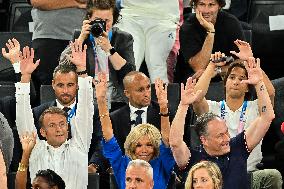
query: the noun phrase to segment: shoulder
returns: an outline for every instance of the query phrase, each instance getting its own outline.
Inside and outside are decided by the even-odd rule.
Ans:
[[[118,38],[130,39],[132,40],[133,38],[131,34],[125,31],[123,31],[116,27],[114,27],[112,28],[113,34],[113,36],[116,40],[117,38],[120,39]]]
[[[40,114],[38,115],[39,117],[41,113],[48,108],[52,106],[55,106],[56,104],[56,102],[54,101],[49,101],[51,102],[47,102],[42,104],[38,106],[33,108],[33,113],[36,114]]]
[[[125,105],[122,107],[110,113],[110,117],[112,118],[123,115],[123,116],[127,115],[126,114],[124,114],[128,112],[127,116],[128,114],[129,116],[130,110],[128,103],[127,105]]]

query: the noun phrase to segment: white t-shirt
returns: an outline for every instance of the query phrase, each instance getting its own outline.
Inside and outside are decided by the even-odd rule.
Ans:
[[[232,138],[238,134],[238,128],[240,121],[240,117],[242,110],[242,105],[238,110],[234,111],[230,110],[225,101],[224,105],[225,109],[225,114],[224,118],[228,127],[229,133]],[[249,101],[247,102],[247,106],[244,117],[244,129],[247,129],[250,125],[256,118],[259,114],[258,107],[258,100],[253,100],[255,101]],[[256,169],[256,164],[258,164],[262,159],[262,153],[261,148],[262,140],[253,150],[250,155],[247,162],[247,169],[248,171],[252,171]],[[219,102],[207,100],[209,107],[209,112],[211,112],[220,116],[221,114],[221,107],[222,101]]]

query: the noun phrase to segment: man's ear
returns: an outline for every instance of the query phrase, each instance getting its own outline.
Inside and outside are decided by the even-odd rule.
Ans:
[[[125,88],[124,93],[127,98],[129,98],[130,95],[128,90],[126,89]]]
[[[200,140],[203,145],[206,143],[206,138],[202,135],[201,137],[200,135]]]
[[[44,137],[46,138],[46,130],[44,128],[40,128],[40,134]]]
[[[56,81],[52,80],[52,87],[54,91],[55,86],[55,82]]]

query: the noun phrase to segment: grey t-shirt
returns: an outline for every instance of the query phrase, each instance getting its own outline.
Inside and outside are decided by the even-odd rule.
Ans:
[[[72,36],[74,31],[74,29],[80,29],[82,25],[83,20],[86,13],[86,10],[77,8],[67,8],[55,10],[45,10],[47,11],[36,9],[38,8],[33,8],[31,12],[34,24],[34,28],[33,35],[32,39],[42,38],[46,38],[64,40],[72,40]]]

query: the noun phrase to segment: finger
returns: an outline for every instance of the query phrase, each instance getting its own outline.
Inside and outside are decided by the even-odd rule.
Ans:
[[[230,53],[236,56],[237,56],[237,52],[233,51],[230,51]]]
[[[249,68],[248,63],[249,62],[245,61],[243,62],[246,70],[249,71]]]
[[[84,51],[85,53],[87,49],[87,45],[85,43],[84,47]]]
[[[9,51],[11,48],[11,47],[9,43],[7,43],[5,44]]]
[[[31,52],[30,55],[31,53],[31,58],[34,59],[34,50],[35,49],[31,48]]]
[[[258,57],[256,60],[256,67],[259,68],[260,68],[260,59]]]
[[[35,68],[38,67],[39,63],[40,63],[40,59],[39,59],[35,62],[34,66],[35,64]]]
[[[15,46],[16,47],[20,47],[20,44],[18,40],[14,38],[12,40]]]
[[[11,49],[12,47],[13,49],[14,45],[11,39],[8,40],[8,42]]]
[[[7,53],[5,48],[2,48],[2,54],[4,57],[8,54]]]

